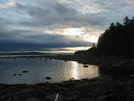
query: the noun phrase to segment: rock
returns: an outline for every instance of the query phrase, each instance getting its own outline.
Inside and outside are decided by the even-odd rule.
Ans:
[[[25,89],[23,89],[19,92],[22,93],[26,93],[30,92],[31,89],[27,88]]]
[[[82,97],[84,98],[81,98],[77,101],[93,101],[88,99],[90,98],[88,98]]]
[[[41,100],[34,97],[31,97],[25,100],[26,101],[41,101]]]
[[[19,98],[14,98],[16,99],[12,99],[10,100],[12,101],[23,101],[23,100]],[[11,101],[9,100],[7,100],[7,101]]]
[[[133,78],[134,78],[134,74],[130,74],[129,76]]]
[[[113,64],[112,66],[113,68],[117,68],[121,66],[121,64]]]
[[[65,101],[65,99],[63,95],[59,95],[59,101]]]
[[[48,80],[47,82],[46,80],[46,84],[49,84]]]
[[[54,101],[55,97],[56,99],[56,94],[52,94],[45,97],[51,101]]]
[[[85,65],[83,67],[87,68],[89,66]]]
[[[47,80],[53,79],[50,77],[46,77]]]
[[[30,71],[25,71],[27,70],[23,71],[21,72],[23,73],[28,73]]]
[[[16,76],[18,74],[13,74],[13,76]]]
[[[105,95],[103,96],[101,96],[97,97],[96,101],[104,101],[104,98],[108,97]]]
[[[78,101],[78,99],[77,95],[73,95],[75,96],[68,96],[67,101]]]
[[[48,98],[48,99],[52,101],[54,101],[56,97],[57,94],[53,94],[46,97]],[[65,101],[65,100],[64,96],[59,94],[58,99],[56,100],[61,101]]]

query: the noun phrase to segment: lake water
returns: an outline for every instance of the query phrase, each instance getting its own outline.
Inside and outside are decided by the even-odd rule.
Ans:
[[[71,78],[78,79],[88,78],[89,79],[94,78],[99,76],[99,71],[98,66],[92,65],[88,65],[88,68],[84,68],[83,65],[83,64],[78,63],[74,61],[68,61],[66,62],[62,60],[47,59],[47,62],[45,58],[15,58],[17,59],[9,58],[0,58],[0,63],[1,61],[0,68],[0,83],[11,84],[21,84],[26,83],[28,84],[43,83],[47,81],[51,83],[59,82],[71,79]],[[53,79],[47,80],[46,79],[47,75]],[[30,71],[27,73],[22,73],[22,71]],[[16,74],[15,76],[13,75]],[[20,74],[22,75],[19,75]]]

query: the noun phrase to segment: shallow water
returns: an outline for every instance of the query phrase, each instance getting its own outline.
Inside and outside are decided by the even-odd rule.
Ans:
[[[0,58],[1,63],[0,66],[0,83],[11,84],[18,84],[23,83],[32,84],[39,83],[43,83],[47,81],[51,83],[65,81],[65,80],[69,80],[70,78],[79,79],[88,78],[88,79],[96,77],[100,76],[99,75],[99,73],[98,66],[92,65],[88,65],[88,68],[84,68],[83,65],[83,64],[78,63],[74,61],[68,61],[66,62],[62,60],[47,59],[47,62],[45,58],[15,58],[17,59],[9,58]],[[46,79],[47,75],[53,79],[47,80]],[[23,73],[21,72],[25,70],[26,71],[30,71],[27,73]],[[16,74],[15,76],[13,75]],[[19,75],[20,74],[22,75]]]

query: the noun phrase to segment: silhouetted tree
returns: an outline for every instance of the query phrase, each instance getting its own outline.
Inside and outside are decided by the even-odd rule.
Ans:
[[[123,21],[125,22],[123,24],[125,25],[129,24],[130,20],[130,19],[126,16]]]
[[[99,37],[97,45],[97,49],[99,53],[99,54],[110,55],[118,55],[133,54],[134,50],[133,46],[134,48],[134,16],[132,20],[130,19],[126,16],[123,21],[124,21],[123,25],[118,22],[117,21],[116,25],[113,23],[111,23],[109,28]]]
[[[111,23],[108,29],[102,34],[100,36],[98,39],[97,47],[96,48],[94,43],[93,45],[89,50],[85,51],[85,53],[89,54],[92,53],[90,54],[94,54],[98,53],[96,54],[107,55],[114,55],[118,56],[125,55],[134,55],[134,17],[131,19],[130,19],[126,16],[123,20],[123,24],[120,24],[118,21],[115,25],[115,23]],[[84,51],[82,51],[83,52],[84,54]]]

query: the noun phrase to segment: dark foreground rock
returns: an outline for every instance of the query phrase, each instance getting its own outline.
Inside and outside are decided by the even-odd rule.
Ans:
[[[134,80],[132,77],[120,78],[122,77],[118,77],[114,78],[99,79],[83,80],[76,80],[66,81],[59,83],[55,83],[45,84],[47,83],[35,84],[31,85],[21,84],[10,85],[4,84],[0,84],[0,101],[54,101],[54,100],[58,92],[59,94],[59,101],[133,101],[134,99]]]

